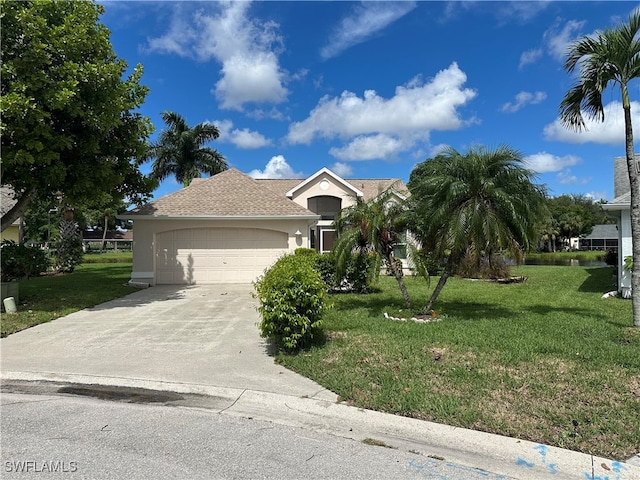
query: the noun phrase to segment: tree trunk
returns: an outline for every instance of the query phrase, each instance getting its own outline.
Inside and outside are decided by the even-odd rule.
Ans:
[[[394,257],[391,255],[386,255],[387,264],[388,264],[397,282],[401,292],[407,309],[411,308],[410,298],[405,284],[403,280],[402,272],[398,270]]]
[[[625,123],[626,157],[628,172],[630,183],[630,205],[632,244],[633,267],[631,274],[632,296],[633,323],[634,327],[640,327],[640,174],[638,165],[635,160],[634,149],[632,124],[631,119],[631,110],[626,85],[623,84],[622,92]]]
[[[17,197],[17,203],[2,216],[0,223],[0,231],[4,231],[16,221],[19,218],[24,215],[25,212],[35,197],[36,195],[36,190],[32,189]]]
[[[429,315],[432,311],[432,307],[439,295],[446,283],[450,275],[450,274],[446,268],[440,278],[440,279],[429,300],[424,308],[422,313],[425,315]]]

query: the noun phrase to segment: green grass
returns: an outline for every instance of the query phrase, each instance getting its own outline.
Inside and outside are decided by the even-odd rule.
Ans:
[[[124,252],[85,253],[83,257],[83,264],[92,263],[132,263],[132,251],[122,251]]]
[[[607,251],[597,251],[573,251],[551,252],[535,252],[526,254],[527,259],[545,260],[550,261],[561,259],[564,260],[595,261],[604,261],[604,257]]]
[[[521,284],[499,285],[491,282],[453,279],[447,284],[435,306],[440,322],[424,324],[386,320],[382,313],[407,317],[413,312],[402,311],[402,300],[395,282],[387,277],[381,278],[379,291],[369,295],[338,294],[329,299],[334,305],[324,320],[326,342],[295,355],[278,355],[278,361],[335,392],[345,401],[356,406],[531,440],[602,456],[624,459],[639,451],[640,439],[640,330],[632,328],[631,302],[616,298],[600,299],[602,293],[611,290],[612,268],[522,266],[514,270],[514,275],[528,275],[528,281]],[[417,311],[424,304],[431,289],[418,279],[408,278],[407,282]]]
[[[16,314],[2,314],[0,325],[0,335],[3,337],[19,331],[98,304],[132,293],[135,289],[126,285],[131,273],[131,265],[124,263],[84,263],[78,267],[74,273],[65,275],[40,277],[27,279],[19,282],[20,305]]]

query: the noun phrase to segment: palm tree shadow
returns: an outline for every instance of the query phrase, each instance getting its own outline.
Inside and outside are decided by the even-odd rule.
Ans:
[[[511,309],[507,306],[488,303],[474,302],[461,302],[439,301],[434,305],[435,311],[444,313],[449,316],[465,320],[502,319],[516,318],[517,312]]]

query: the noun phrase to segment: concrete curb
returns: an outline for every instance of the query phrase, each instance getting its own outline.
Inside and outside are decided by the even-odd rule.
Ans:
[[[313,430],[359,441],[370,439],[382,445],[417,454],[417,458],[411,466],[419,470],[440,461],[460,468],[496,474],[490,478],[513,478],[523,480],[557,479],[628,480],[640,480],[640,466],[522,440],[357,408],[335,402],[335,395],[325,390],[312,397],[301,397],[251,390],[185,383],[171,383],[128,378],[103,377],[46,373],[2,372],[2,383],[19,382],[48,383],[139,388],[157,391],[205,396],[210,399],[205,408],[225,414]]]

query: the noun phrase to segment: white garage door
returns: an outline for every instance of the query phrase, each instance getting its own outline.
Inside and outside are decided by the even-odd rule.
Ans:
[[[238,228],[197,228],[177,230],[161,233],[156,235],[156,284],[200,284],[223,283],[242,283],[251,282],[278,259],[287,248],[288,241],[286,233],[260,229]]]

